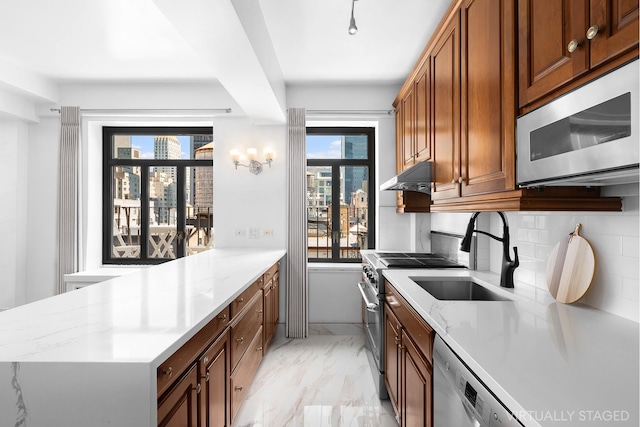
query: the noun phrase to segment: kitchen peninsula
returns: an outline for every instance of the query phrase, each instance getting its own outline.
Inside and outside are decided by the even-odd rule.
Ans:
[[[277,263],[285,254],[284,250],[216,249],[170,262],[0,313],[0,425],[59,426],[157,426],[158,385],[157,371],[162,364],[200,331],[265,275],[277,270]]]

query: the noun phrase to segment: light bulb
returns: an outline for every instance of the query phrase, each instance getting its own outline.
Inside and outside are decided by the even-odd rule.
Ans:
[[[232,161],[234,162],[238,162],[240,157],[239,151],[236,149],[232,149],[230,153]]]

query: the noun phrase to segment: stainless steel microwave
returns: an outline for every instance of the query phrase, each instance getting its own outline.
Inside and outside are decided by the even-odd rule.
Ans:
[[[639,61],[635,60],[517,119],[517,181],[520,186],[569,185],[599,186],[633,182],[638,182],[639,146]]]

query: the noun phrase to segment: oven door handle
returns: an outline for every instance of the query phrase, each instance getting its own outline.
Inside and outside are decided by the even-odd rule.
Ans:
[[[364,282],[360,282],[359,281],[358,286],[367,310],[372,312],[376,312],[379,311],[379,304],[374,303],[369,300],[367,296],[364,288],[365,284]]]

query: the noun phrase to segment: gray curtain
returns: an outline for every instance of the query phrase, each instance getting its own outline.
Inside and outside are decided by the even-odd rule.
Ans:
[[[287,337],[296,338],[304,338],[308,336],[308,293],[307,252],[306,177],[306,114],[304,108],[288,108],[288,135],[287,142],[288,166],[287,170],[288,186],[288,226],[286,308],[286,314],[285,329]]]
[[[58,211],[58,273],[57,294],[65,292],[64,275],[77,272],[81,266],[80,243],[81,236],[80,193],[80,148],[81,128],[80,107],[63,107],[61,112],[60,155]]]

